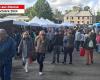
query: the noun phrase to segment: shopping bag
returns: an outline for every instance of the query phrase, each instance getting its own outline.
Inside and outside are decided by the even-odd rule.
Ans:
[[[32,57],[30,55],[29,60],[29,64],[32,64],[33,60],[32,62]]]
[[[82,46],[80,49],[80,56],[84,56],[85,54],[85,50]]]
[[[37,57],[37,54],[35,52],[31,54],[29,59],[29,63],[32,64],[32,62],[36,61]]]
[[[36,61],[37,57],[37,53],[35,51],[32,55],[32,61]]]

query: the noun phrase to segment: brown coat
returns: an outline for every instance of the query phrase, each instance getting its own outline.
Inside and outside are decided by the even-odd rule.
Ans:
[[[37,53],[45,53],[46,51],[47,45],[47,41],[46,36],[43,41],[38,35],[35,40],[35,44],[34,42],[35,46],[35,49]]]

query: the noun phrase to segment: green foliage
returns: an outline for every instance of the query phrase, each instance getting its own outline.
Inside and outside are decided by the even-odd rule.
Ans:
[[[83,7],[81,6],[73,6],[73,11],[84,11],[82,10],[87,11],[91,10],[90,9],[90,7],[88,6]]]
[[[62,12],[57,9],[56,9],[53,16],[54,19],[63,20],[63,17]]]
[[[84,11],[89,11],[90,9],[90,7],[89,6],[85,6],[84,9]]]
[[[28,17],[32,18],[35,16],[36,16],[36,12],[34,6],[32,7],[27,9],[24,15],[26,16],[30,16]]]
[[[46,0],[37,0],[37,1],[34,7],[35,7],[36,15],[39,17],[47,18],[51,20],[53,15],[52,10],[49,4]]]
[[[96,22],[100,22],[100,11],[98,11],[97,14],[96,18]]]
[[[97,14],[97,16],[100,16],[100,11],[98,11]]]
[[[27,9],[25,14],[23,15],[30,16],[28,17],[33,18],[35,16],[46,18],[52,20],[53,16],[52,10],[49,4],[46,0],[37,0],[36,4],[32,7]]]
[[[82,9],[82,7],[78,6],[73,6],[73,11],[81,11]]]
[[[0,18],[6,17],[8,15],[6,14],[0,14]]]

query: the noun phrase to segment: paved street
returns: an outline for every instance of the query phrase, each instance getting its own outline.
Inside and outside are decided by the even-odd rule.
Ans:
[[[35,61],[32,65],[30,65],[29,69],[29,73],[25,73],[20,60],[17,60],[13,62],[13,71],[12,80],[100,80],[100,54],[94,53],[94,59],[95,61],[93,65],[88,65],[90,66],[85,65],[85,58],[81,57],[80,57],[78,53],[74,53],[73,56],[73,65],[66,64],[66,65],[61,64],[57,64],[53,65],[51,63],[51,59],[52,59],[50,54],[47,54],[46,57],[44,69],[44,74],[43,76],[39,76],[38,73],[38,65]],[[61,62],[62,60],[62,55],[61,57]]]

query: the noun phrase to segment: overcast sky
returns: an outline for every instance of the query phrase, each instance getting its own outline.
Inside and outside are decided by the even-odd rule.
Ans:
[[[71,9],[72,6],[76,6],[80,5],[85,6],[87,5],[91,7],[92,9],[98,11],[96,10],[100,9],[100,0],[47,0],[50,4],[52,8],[56,9],[54,8],[56,8],[62,11],[66,10],[67,9]],[[0,0],[1,5],[2,3],[7,4],[5,3],[10,4],[25,4],[26,6],[26,8],[31,6],[35,4],[34,3],[37,1],[35,0]]]

